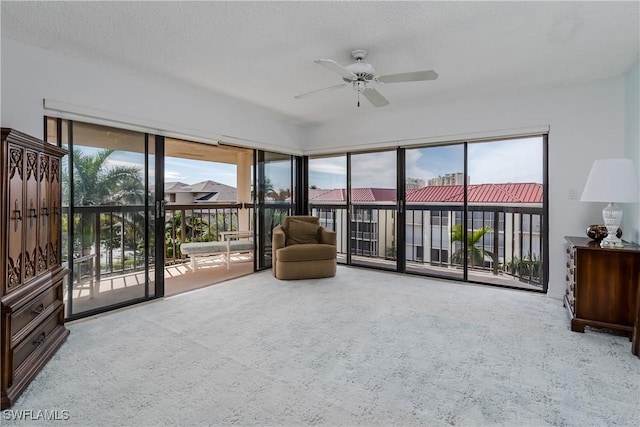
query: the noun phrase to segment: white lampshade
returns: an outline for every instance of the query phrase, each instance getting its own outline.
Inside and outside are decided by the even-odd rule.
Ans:
[[[638,185],[638,180],[634,170],[632,161],[628,159],[604,159],[594,161],[580,201],[593,202],[606,202],[623,203],[636,202],[640,201],[640,191]]]

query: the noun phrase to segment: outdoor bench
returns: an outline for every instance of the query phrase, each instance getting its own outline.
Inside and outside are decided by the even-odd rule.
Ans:
[[[230,269],[231,257],[231,253],[253,253],[254,247],[253,240],[232,240],[242,237],[252,237],[252,232],[223,232],[221,235],[225,241],[198,242],[182,243],[180,246],[181,253],[189,256],[191,261],[191,267],[194,272],[197,268],[197,258],[218,255],[226,255],[227,269]]]

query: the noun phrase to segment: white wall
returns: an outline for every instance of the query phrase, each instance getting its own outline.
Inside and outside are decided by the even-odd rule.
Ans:
[[[623,156],[625,135],[625,82],[623,78],[615,78],[582,85],[569,86],[543,91],[441,102],[427,99],[422,104],[402,109],[392,109],[384,114],[376,114],[373,119],[360,118],[334,122],[309,128],[305,144],[307,149],[345,151],[357,145],[406,139],[427,138],[455,139],[451,135],[504,133],[504,129],[520,129],[545,125],[549,125],[549,199],[550,269],[549,296],[561,298],[565,291],[565,264],[564,235],[585,236],[586,225],[602,222],[600,204],[579,202],[580,196],[593,161],[598,158]],[[577,199],[569,199],[570,190],[576,191]]]
[[[625,135],[625,157],[632,159],[634,163],[637,175],[640,175],[640,66],[640,60],[629,71],[625,77],[626,106]],[[640,203],[624,205],[623,221],[622,228],[625,239],[640,244]]]
[[[145,78],[110,68],[102,64],[95,64],[56,54],[50,51],[24,44],[2,37],[1,62],[1,122],[3,127],[11,127],[37,137],[43,137],[43,98],[129,117],[134,124],[158,123],[165,130],[175,131],[185,129],[214,137],[225,135],[255,141],[252,146],[294,153],[299,151],[301,129],[284,117],[254,105],[223,95],[199,91],[189,86],[167,81],[156,77]]]

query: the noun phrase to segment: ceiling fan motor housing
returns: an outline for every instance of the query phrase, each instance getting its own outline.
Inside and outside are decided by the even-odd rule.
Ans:
[[[357,81],[372,81],[376,75],[376,71],[374,67],[370,64],[361,62],[357,62],[348,65],[343,68],[345,68],[357,76]],[[344,77],[343,80],[347,82],[351,82],[355,80],[348,78]]]

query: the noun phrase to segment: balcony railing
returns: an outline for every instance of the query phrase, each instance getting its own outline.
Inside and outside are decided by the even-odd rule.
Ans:
[[[93,274],[98,281],[101,275],[111,275],[144,270],[146,264],[153,264],[155,239],[154,213],[150,212],[145,221],[144,206],[93,206],[74,208],[73,227],[73,255],[68,256],[68,241],[63,247],[63,257],[89,261],[71,266],[77,279]],[[543,267],[542,208],[503,206],[469,206],[467,232],[472,233],[484,226],[488,229],[474,242],[472,250],[482,254],[481,263],[468,257],[468,270],[495,275],[505,275],[536,287],[542,288]],[[396,205],[354,205],[352,209],[351,235],[347,234],[348,226],[347,209],[345,205],[311,203],[312,215],[319,217],[321,225],[337,232],[337,250],[340,258],[345,259],[349,246],[353,257],[388,263],[396,259],[397,247]],[[405,253],[408,268],[461,270],[463,261],[462,242],[454,238],[454,227],[462,223],[462,206],[412,205],[406,209]],[[191,241],[216,241],[220,239],[220,232],[239,230],[239,220],[247,221],[242,228],[251,229],[253,208],[248,206],[246,215],[239,216],[243,205],[237,204],[221,205],[167,205],[165,217],[164,254],[166,266],[186,261],[179,249],[181,243]],[[63,239],[67,239],[70,220],[67,208],[63,226]]]
[[[242,207],[241,203],[227,205],[167,205],[165,209],[165,264],[169,265],[178,262],[183,262],[185,257],[180,253],[180,243],[206,241],[219,241],[221,232],[239,230],[239,211]],[[245,229],[251,228],[249,222]]]
[[[156,237],[154,212],[150,211],[145,219],[145,206],[87,206],[74,208],[72,253],[69,257],[68,233],[71,220],[68,208],[64,209],[63,232],[63,259],[74,272],[76,280],[93,275],[98,281],[101,276],[140,271],[144,270],[146,264],[153,265],[155,254],[154,246]],[[221,232],[238,230],[239,213],[242,208],[241,204],[207,205],[167,205],[165,209],[165,223],[164,248],[165,266],[184,262],[186,257],[179,252],[180,244],[184,242],[199,241],[219,241]],[[248,211],[246,229],[250,229],[253,207],[247,207]],[[75,259],[74,263],[68,263],[69,258]],[[145,239],[148,243],[145,247]]]
[[[408,269],[428,272],[430,268],[460,270],[466,257],[469,271],[486,273],[495,276],[508,276],[535,288],[543,288],[543,242],[541,226],[543,222],[543,209],[538,207],[500,206],[468,206],[466,238],[468,243],[467,255],[463,254],[463,241],[455,231],[457,226],[462,231],[463,207],[454,205],[409,205],[406,210],[405,253]],[[373,260],[396,260],[396,205],[353,205],[350,238],[351,255]],[[347,207],[343,205],[312,202],[310,206],[313,215],[319,217],[322,225],[338,233],[338,253],[344,259],[347,254]],[[475,233],[476,239],[469,238]]]

